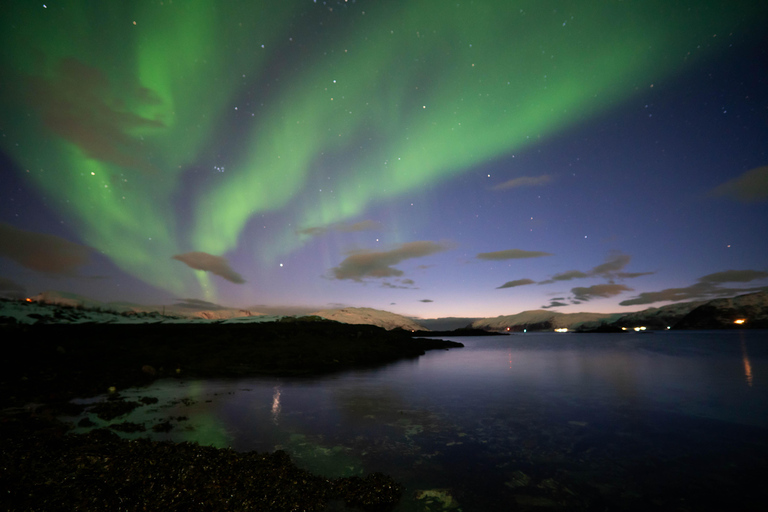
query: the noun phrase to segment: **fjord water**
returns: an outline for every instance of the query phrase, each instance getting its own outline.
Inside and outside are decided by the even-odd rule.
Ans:
[[[285,449],[300,466],[327,476],[347,476],[382,471],[407,486],[399,510],[426,510],[425,490],[435,490],[430,509],[513,510],[517,503],[548,506],[554,502],[541,496],[580,497],[578,503],[592,503],[595,509],[656,509],[706,505],[748,508],[761,491],[756,474],[768,466],[768,331],[710,331],[609,334],[525,334],[491,337],[449,338],[464,343],[466,348],[429,352],[423,356],[380,368],[309,379],[258,378],[233,381],[158,381],[151,386],[122,393],[125,398],[157,396],[158,404],[137,409],[129,416],[112,421],[156,422],[171,419],[175,429],[166,434],[151,433],[156,439],[191,440],[241,451]]]

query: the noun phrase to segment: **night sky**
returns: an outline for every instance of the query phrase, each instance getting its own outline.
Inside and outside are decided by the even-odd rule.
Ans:
[[[107,2],[97,1],[4,2],[0,10],[0,173],[0,295],[17,297],[58,289],[99,300],[165,304],[188,298],[267,312],[366,306],[422,318],[495,316],[544,307],[563,312],[627,312],[682,301],[735,295],[768,287],[768,3],[755,1],[373,1],[156,1]]]

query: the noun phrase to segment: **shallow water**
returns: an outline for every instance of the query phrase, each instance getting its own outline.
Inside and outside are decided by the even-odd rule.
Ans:
[[[768,331],[730,331],[599,334],[526,334],[498,337],[457,338],[466,348],[429,352],[421,357],[380,368],[311,379],[256,378],[239,380],[159,381],[149,387],[122,392],[123,398],[156,397],[159,401],[108,423],[86,413],[98,426],[126,421],[146,424],[147,432],[123,436],[192,441],[239,450],[286,450],[300,466],[327,476],[346,476],[381,471],[404,483],[407,492],[398,510],[502,510],[551,508],[555,502],[601,509],[673,509],[704,505],[749,507],[758,494],[757,471],[768,466]],[[154,433],[150,426],[169,419],[174,428],[169,433]]]

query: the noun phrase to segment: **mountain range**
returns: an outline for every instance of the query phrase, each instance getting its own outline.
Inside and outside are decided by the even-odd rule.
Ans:
[[[648,330],[685,329],[768,328],[768,292],[757,292],[729,298],[679,303],[625,314],[577,313],[560,313],[547,310],[535,310],[489,318],[452,318],[421,320],[370,308],[349,307],[316,311],[309,316],[351,324],[375,325],[389,330],[400,329],[414,331],[447,330],[466,328],[500,332],[549,331],[560,329],[585,332],[618,331],[643,327]],[[73,323],[96,322],[123,323],[148,322],[235,322],[239,323],[273,321],[281,319],[286,315],[269,315],[245,309],[229,308],[205,301],[188,299],[166,306],[149,306],[120,302],[103,303],[73,294],[49,291],[23,300],[3,300],[0,304],[0,324],[17,323]]]

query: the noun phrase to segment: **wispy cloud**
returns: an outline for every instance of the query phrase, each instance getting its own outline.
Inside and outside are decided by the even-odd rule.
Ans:
[[[768,166],[762,166],[745,172],[740,176],[722,184],[711,191],[711,195],[716,196],[724,196],[744,203],[763,201],[768,199]]]
[[[637,272],[633,273],[625,272],[620,272],[631,260],[631,256],[618,251],[612,251],[606,259],[605,263],[596,266],[588,271],[584,272],[577,270],[571,270],[557,274],[547,280],[539,282],[538,284],[550,284],[557,281],[566,281],[591,277],[601,277],[609,280],[635,278],[655,273],[653,272]]]
[[[198,299],[190,298],[186,298],[184,299],[176,299],[181,302],[178,302],[174,304],[177,307],[188,309],[197,310],[219,310],[226,309],[225,307],[211,302]]]
[[[30,77],[26,86],[29,92],[30,104],[37,109],[44,124],[50,131],[77,146],[89,157],[124,167],[154,172],[154,167],[142,156],[144,152],[144,142],[130,133],[138,129],[165,127],[162,120],[140,117],[125,107],[126,103],[150,107],[161,102],[160,98],[150,90],[142,87],[126,88],[126,84],[115,87],[100,70],[68,56],[60,60],[47,76]]]
[[[504,190],[521,187],[536,186],[542,186],[552,181],[552,177],[549,175],[540,175],[542,176],[529,177],[525,176],[512,179],[492,187],[492,190]]]
[[[0,277],[0,297],[15,299],[19,299],[26,296],[26,291],[25,287],[14,281],[8,278]]]
[[[419,289],[415,285],[414,281],[410,279],[395,279],[394,283],[387,281],[382,282],[381,285],[382,288],[398,289]]]
[[[546,309],[557,307],[561,307],[569,305],[566,303],[555,300],[552,300],[550,304],[541,306],[541,308]]]
[[[518,249],[509,249],[500,251],[480,253],[476,256],[477,259],[488,260],[503,260],[516,259],[535,258],[553,255],[550,253],[539,251],[529,251]]]
[[[498,287],[495,289],[500,289],[509,288],[527,285],[536,283],[534,280],[528,279],[521,279],[517,280],[509,281]]]
[[[341,280],[348,279],[360,282],[365,278],[377,278],[398,277],[404,274],[402,270],[392,267],[404,260],[423,257],[450,249],[454,246],[447,242],[419,241],[405,243],[398,247],[389,251],[370,251],[364,250],[352,252],[338,266],[331,269],[333,277]]]
[[[605,263],[596,266],[587,273],[591,276],[595,276],[598,275],[608,277],[624,268],[631,260],[631,256],[614,250],[607,258]]]
[[[303,235],[318,236],[325,234],[331,231],[346,232],[354,232],[380,230],[382,227],[381,223],[371,220],[364,220],[362,221],[353,223],[341,222],[330,224],[323,226],[318,226],[308,227],[297,231],[297,234]]]
[[[700,282],[711,283],[742,282],[750,282],[756,280],[768,278],[768,272],[751,270],[727,270],[706,275],[698,279]]]
[[[434,300],[428,299],[423,299],[419,300],[419,302],[426,303],[430,303],[434,302]]]
[[[539,282],[538,284],[550,284],[557,281],[566,281],[574,279],[584,278],[589,277],[589,274],[576,270],[571,270],[565,272],[554,275],[551,279]]]
[[[190,253],[179,254],[171,257],[182,262],[194,269],[206,271],[210,272],[236,284],[241,284],[246,282],[244,278],[232,269],[226,259],[222,257],[203,252],[188,252]]]
[[[591,300],[595,298],[606,298],[618,295],[628,291],[633,291],[633,289],[621,284],[599,284],[587,287],[575,287],[571,289],[571,292],[575,301],[583,302]]]
[[[624,272],[618,272],[614,275],[621,279],[630,279],[654,274],[656,272],[636,272],[632,273]]]
[[[694,284],[687,287],[677,288],[669,288],[654,292],[642,292],[637,297],[620,302],[619,305],[625,306],[650,304],[658,302],[675,302],[689,300],[708,299],[718,297],[723,297],[764,290],[768,287],[739,288],[721,287],[722,283],[736,282],[740,283],[768,279],[768,272],[751,270],[728,270],[703,276]]]
[[[90,248],[70,241],[55,235],[23,230],[6,223],[0,222],[0,256],[9,258],[22,266],[35,271],[52,274],[65,275],[74,275],[77,268],[87,263],[91,252]]]

